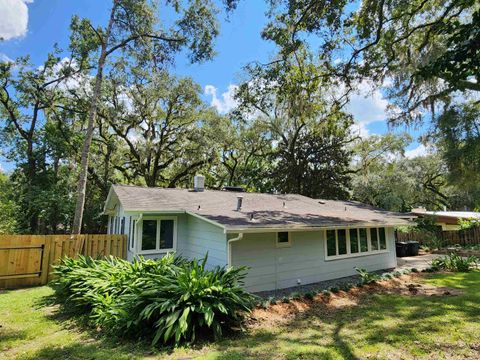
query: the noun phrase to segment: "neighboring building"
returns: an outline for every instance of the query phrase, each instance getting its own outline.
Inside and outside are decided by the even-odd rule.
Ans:
[[[158,258],[171,251],[188,258],[202,258],[208,253],[208,266],[245,265],[250,267],[245,283],[247,290],[254,292],[284,288],[352,275],[356,273],[355,267],[365,268],[371,271],[396,267],[394,227],[410,224],[402,215],[367,206],[356,202],[344,201],[317,200],[298,195],[279,195],[237,192],[235,188],[225,191],[203,190],[203,177],[196,177],[196,190],[160,188],[151,188],[117,185],[111,187],[103,212],[109,216],[109,233],[128,234],[128,260],[140,255],[149,258]]]
[[[437,225],[442,227],[442,230],[460,230],[460,220],[471,220],[480,221],[480,212],[460,211],[428,211],[423,208],[412,209],[412,214],[418,216],[429,216],[434,217]]]

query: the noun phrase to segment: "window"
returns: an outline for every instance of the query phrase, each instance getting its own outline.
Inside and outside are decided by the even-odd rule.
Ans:
[[[286,247],[291,246],[290,234],[287,232],[278,232],[277,235],[276,243],[277,247]]]
[[[379,250],[378,231],[377,233],[378,229],[376,228],[372,228],[370,229],[371,247],[372,247],[371,249],[372,251]]]
[[[161,220],[160,223],[161,223],[160,230],[160,249],[169,249],[173,248],[174,226],[174,221],[172,220]]]
[[[367,252],[368,250],[368,244],[367,233],[367,229],[363,228],[362,228],[360,229],[359,229],[360,247],[360,251],[363,252]]]
[[[368,229],[366,228],[352,229],[348,229],[326,230],[326,245],[325,243],[326,258],[336,258],[358,256],[372,254],[382,251],[383,252],[387,249],[386,244],[385,228],[374,228]]]
[[[121,219],[120,234],[124,234],[125,232],[125,217],[122,217]]]
[[[358,253],[359,251],[358,231],[358,230],[359,229],[351,229],[349,230],[350,240],[350,252],[353,253]]]
[[[334,256],[337,254],[336,247],[336,231],[334,230],[327,230],[327,255],[330,256]]]
[[[141,250],[155,250],[156,248],[157,230],[157,225],[158,221],[156,220],[143,220],[142,235],[142,243]]]
[[[386,250],[387,248],[386,241],[386,237],[385,228],[380,228],[377,230],[379,230],[380,248],[380,250]]]
[[[344,229],[339,229],[341,230],[337,230],[337,235],[338,249],[338,253],[339,255],[343,255],[347,254],[347,247],[346,234],[346,230]]]
[[[141,237],[141,242],[140,246],[141,252],[148,253],[152,253],[165,252],[170,250],[174,250],[176,243],[176,219],[172,218],[144,218],[142,222]]]

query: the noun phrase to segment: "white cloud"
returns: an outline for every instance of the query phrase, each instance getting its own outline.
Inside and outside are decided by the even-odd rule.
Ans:
[[[0,37],[4,40],[8,40],[19,37],[25,36],[27,32],[28,22],[28,8],[26,4],[32,2],[32,0],[0,0],[0,12],[2,18],[0,22]]]
[[[216,87],[212,85],[206,85],[204,91],[205,95],[210,95],[212,98],[210,105],[216,108],[218,112],[223,114],[228,112],[237,106],[237,102],[234,98],[234,95],[239,86],[230,84],[226,92],[222,93],[221,98],[218,97],[217,92],[218,91]]]
[[[371,135],[369,130],[367,128],[367,123],[355,122],[350,128],[353,134],[356,135],[361,136],[359,137],[365,138]]]
[[[354,132],[359,133],[361,137],[366,137],[370,135],[367,125],[375,122],[384,121],[387,119],[387,108],[390,103],[386,100],[378,89],[374,89],[370,83],[366,81],[362,81],[357,87],[358,91],[351,95],[350,100],[345,109],[352,114],[356,123],[352,128]]]
[[[9,57],[5,54],[4,53],[0,53],[0,63],[10,63],[15,61]]]
[[[79,70],[79,64],[74,60],[67,57],[65,57],[54,65],[46,75],[46,79],[52,81],[58,78],[66,77],[58,82],[54,82],[48,86],[52,89],[55,88],[68,93],[69,91],[81,89],[83,93],[89,96],[92,94],[92,88],[91,84],[92,76],[83,72],[75,72]],[[43,69],[43,64],[38,67],[38,71]],[[69,74],[69,76],[65,75]]]
[[[416,148],[409,150],[405,151],[405,157],[409,158],[410,159],[417,157],[424,156],[430,153],[430,148],[422,144],[419,144]]]

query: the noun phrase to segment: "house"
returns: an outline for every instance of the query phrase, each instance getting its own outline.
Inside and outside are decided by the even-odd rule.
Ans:
[[[480,223],[480,212],[462,211],[428,211],[423,208],[417,208],[412,210],[412,214],[420,217],[424,216],[433,217],[435,221],[436,225],[441,226],[443,231],[456,230],[461,230],[460,221],[471,220],[476,221]]]
[[[109,233],[128,235],[128,260],[140,255],[146,258],[158,258],[171,251],[188,258],[202,258],[208,253],[207,266],[248,266],[249,270],[245,282],[246,289],[253,292],[284,288],[353,275],[356,267],[365,268],[371,271],[396,267],[394,228],[410,222],[399,214],[385,211],[355,202],[345,201],[318,200],[298,195],[280,195],[239,192],[239,188],[227,188],[223,190],[204,190],[202,177],[195,177],[195,189],[149,188],[119,185],[112,186],[105,204],[104,212],[109,216]]]

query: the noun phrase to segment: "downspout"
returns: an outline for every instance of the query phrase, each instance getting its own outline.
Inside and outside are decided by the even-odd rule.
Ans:
[[[231,243],[237,241],[242,240],[243,238],[243,233],[239,233],[237,237],[229,239],[227,242],[228,242],[228,267],[231,267],[232,265],[232,252]]]

